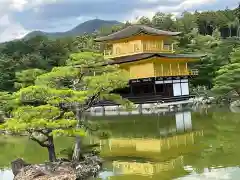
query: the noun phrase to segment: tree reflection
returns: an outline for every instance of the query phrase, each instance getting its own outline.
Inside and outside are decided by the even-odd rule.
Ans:
[[[192,154],[188,154],[185,158],[185,164],[193,167],[196,172],[201,173],[204,171],[204,168],[208,168],[211,172],[211,168],[228,167],[234,167],[240,165],[240,153],[239,155],[240,147],[240,142],[239,144],[240,136],[240,113],[233,113],[226,111],[219,112],[208,113],[203,120],[203,118],[199,119],[200,122],[196,121],[196,123],[204,129],[204,137],[200,138],[198,143],[203,145],[203,149],[196,153]]]

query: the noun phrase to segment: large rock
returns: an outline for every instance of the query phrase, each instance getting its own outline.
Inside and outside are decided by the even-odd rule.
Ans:
[[[32,165],[28,164],[21,159],[18,159],[12,162],[12,170],[14,174],[15,175],[14,180],[84,180],[88,178],[89,177],[93,176],[95,177],[101,169],[102,163],[102,159],[97,156],[96,156],[88,155],[90,156],[85,156],[84,161],[78,162],[71,162],[61,161],[54,163],[48,163],[36,165]]]

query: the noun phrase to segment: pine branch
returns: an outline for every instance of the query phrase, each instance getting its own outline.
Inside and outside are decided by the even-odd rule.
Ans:
[[[89,99],[87,103],[86,102],[86,107],[84,109],[85,111],[92,107],[93,105],[99,97],[100,95],[100,91],[98,92],[91,97]]]
[[[34,131],[42,134],[46,136],[47,137],[49,137],[49,133],[53,130],[49,129],[34,129]]]
[[[66,111],[65,109],[65,111],[61,111],[59,115],[60,116],[56,116],[54,119],[53,117],[53,120],[57,120],[62,118],[64,115]]]
[[[48,145],[41,141],[36,138],[31,134],[30,137],[30,139],[38,143],[40,146],[44,147],[48,147]],[[45,140],[45,142],[46,142],[46,141]]]

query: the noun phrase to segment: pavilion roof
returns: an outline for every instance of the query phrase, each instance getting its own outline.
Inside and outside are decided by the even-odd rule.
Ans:
[[[112,60],[109,64],[121,64],[129,62],[133,62],[143,60],[154,57],[159,57],[176,58],[190,58],[194,59],[199,58],[206,56],[207,55],[195,54],[173,54],[165,53],[167,54],[161,53],[141,53],[143,54],[138,54],[126,56],[118,57],[109,59]]]
[[[135,24],[137,25],[132,25],[125,28],[117,32],[111,34],[107,36],[100,37],[95,39],[95,41],[99,42],[106,41],[117,40],[126,38],[137,35],[142,33],[145,34],[159,36],[163,35],[168,36],[175,36],[180,34],[182,32],[174,32],[161,30],[154,28],[143,25],[141,25]]]

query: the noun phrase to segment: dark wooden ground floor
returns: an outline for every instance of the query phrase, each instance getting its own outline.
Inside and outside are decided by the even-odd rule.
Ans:
[[[129,82],[129,86],[123,89],[118,89],[113,92],[114,93],[120,94],[122,97],[127,98],[134,103],[139,104],[147,103],[164,102],[171,102],[185,100],[189,99],[191,97],[189,91],[189,83],[188,78],[189,77],[186,76],[182,77],[169,77],[161,78],[163,77],[156,78],[152,78],[140,79],[132,80]],[[104,103],[108,103],[106,102],[104,101]]]

